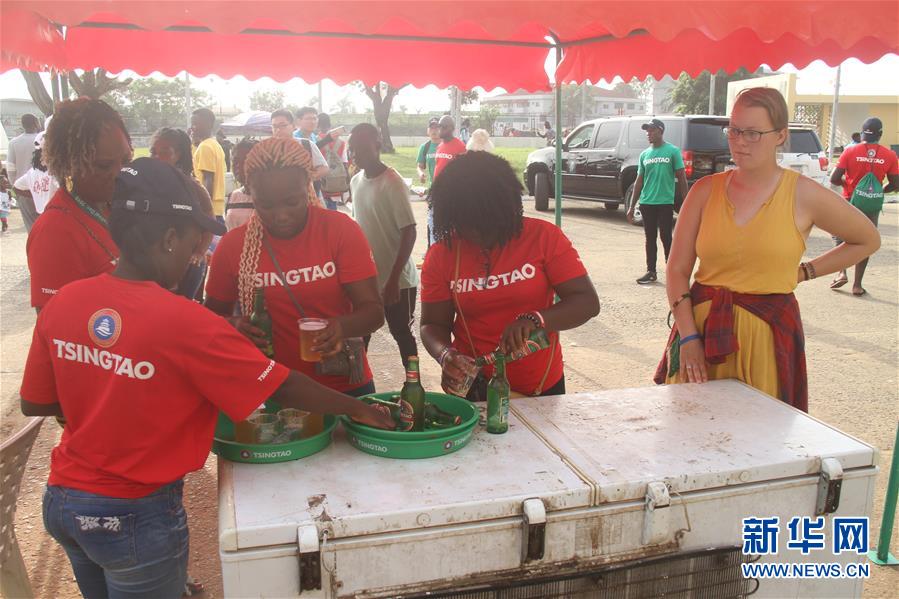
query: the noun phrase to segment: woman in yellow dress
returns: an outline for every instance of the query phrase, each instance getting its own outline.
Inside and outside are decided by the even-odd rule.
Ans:
[[[710,379],[736,378],[803,411],[809,409],[802,323],[793,291],[798,283],[836,272],[869,256],[880,247],[880,235],[867,217],[835,193],[792,170],[779,167],[776,158],[777,148],[786,142],[788,134],[788,108],[780,93],[767,87],[744,90],[738,97],[725,130],[736,169],[704,178],[691,188],[679,216],[667,268],[667,292],[675,324],[664,356],[654,379],[658,383],[703,383]],[[846,240],[843,244],[808,262],[801,262],[812,225]],[[691,287],[690,280],[697,258],[700,264]]]

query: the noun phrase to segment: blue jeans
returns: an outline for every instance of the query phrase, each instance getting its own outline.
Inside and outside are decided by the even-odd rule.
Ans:
[[[113,498],[59,486],[47,486],[43,501],[43,516],[45,528],[67,553],[81,593],[86,599],[105,598],[159,598],[180,598],[185,586],[189,553],[189,536],[186,515],[182,503],[183,482],[179,480],[165,486],[148,496],[136,499]]]

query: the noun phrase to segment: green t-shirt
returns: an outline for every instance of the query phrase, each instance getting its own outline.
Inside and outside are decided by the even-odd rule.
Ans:
[[[684,169],[683,159],[679,148],[667,142],[658,148],[651,146],[641,153],[638,160],[638,175],[643,175],[643,185],[639,203],[646,205],[659,205],[674,204],[675,190],[675,174],[677,170]]]
[[[439,144],[429,140],[420,146],[417,160],[417,164],[426,164],[429,174],[429,184],[433,181],[436,164],[436,155]]]

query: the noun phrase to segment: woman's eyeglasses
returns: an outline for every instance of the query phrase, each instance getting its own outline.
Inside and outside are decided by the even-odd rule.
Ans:
[[[779,129],[774,129],[766,131],[760,131],[749,129],[741,129],[734,127],[724,127],[723,130],[726,136],[730,139],[736,139],[742,136],[744,140],[750,143],[758,142],[761,138],[762,135],[779,131]]]

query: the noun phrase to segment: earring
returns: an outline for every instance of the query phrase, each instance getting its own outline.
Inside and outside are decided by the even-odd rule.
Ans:
[[[173,248],[169,248],[166,250],[170,253],[173,252]]]

